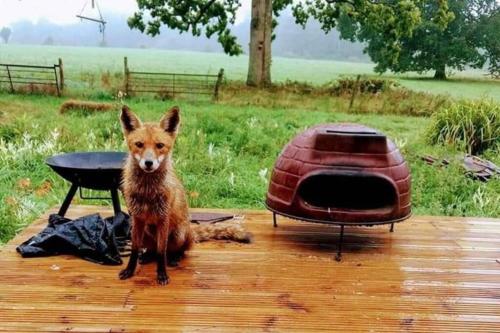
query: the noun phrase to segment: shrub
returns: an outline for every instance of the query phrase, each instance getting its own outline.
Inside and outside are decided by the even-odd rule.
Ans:
[[[111,73],[108,71],[106,71],[101,73],[101,86],[106,89],[110,89],[112,86],[111,78]]]
[[[352,95],[356,86],[359,93],[368,93],[375,94],[389,90],[394,87],[398,87],[400,85],[396,82],[391,80],[379,79],[360,79],[358,83],[356,79],[346,78],[348,79],[339,79],[336,83],[331,89],[331,93],[336,96],[346,95],[344,94]]]
[[[37,84],[31,83],[27,83],[29,84],[24,84],[21,86],[16,87],[15,91],[18,93],[25,94],[29,94],[50,95],[57,95],[58,91],[56,87],[52,85]]]
[[[388,90],[378,94],[366,94],[358,96],[350,112],[364,114],[388,114],[412,116],[425,117],[429,117],[443,107],[449,104],[449,99],[443,95],[433,95],[422,92],[417,92],[404,88]]]
[[[86,88],[92,90],[96,88],[96,74],[89,71],[82,71],[80,74],[80,81],[82,81],[86,86]]]
[[[401,87],[396,87],[385,82],[385,90],[378,93],[367,92],[357,94],[351,109],[349,106],[352,94],[344,93],[338,96],[332,96],[332,85],[315,86],[289,81],[282,84],[276,84],[265,89],[260,89],[247,86],[243,83],[233,81],[224,85],[218,103],[234,106],[256,106],[270,108],[301,109],[305,111],[318,111],[327,110],[363,114],[389,114],[425,117],[432,115],[437,110],[448,104],[449,98],[443,95],[433,95],[422,92],[417,92]]]
[[[161,100],[163,101],[168,100],[172,100],[174,97],[174,92],[170,89],[167,87],[163,87],[156,93],[156,97]]]
[[[490,101],[469,101],[465,100],[449,105],[433,115],[431,125],[427,133],[427,137],[431,144],[450,144],[466,151],[471,154],[478,154],[489,148],[496,148],[500,147],[500,104]]]

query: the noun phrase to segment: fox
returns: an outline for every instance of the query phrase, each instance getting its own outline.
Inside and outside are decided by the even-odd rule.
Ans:
[[[177,177],[174,169],[172,155],[180,124],[180,108],[176,105],[166,112],[158,123],[144,123],[125,105],[121,109],[120,119],[122,130],[129,153],[124,165],[122,175],[122,190],[131,219],[131,252],[127,266],[119,274],[120,279],[127,279],[133,276],[138,262],[144,264],[156,260],[157,268],[157,284],[166,285],[170,281],[166,266],[177,266],[179,262],[194,243],[215,239],[222,239],[245,243],[252,242],[252,235],[241,226],[236,224],[226,225],[221,224],[197,225],[191,223],[189,219],[188,204],[184,187]]]

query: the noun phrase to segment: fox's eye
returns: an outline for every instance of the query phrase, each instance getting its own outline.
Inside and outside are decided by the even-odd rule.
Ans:
[[[157,143],[156,145],[157,149],[162,149],[164,146],[164,144],[162,143]]]
[[[141,142],[135,142],[136,147],[141,148],[145,145]]]

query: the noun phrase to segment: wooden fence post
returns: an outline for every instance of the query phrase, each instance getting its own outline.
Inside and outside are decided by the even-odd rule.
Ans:
[[[214,97],[217,102],[219,98],[219,90],[220,86],[222,83],[224,73],[224,69],[222,68],[221,68],[218,74],[216,84],[215,83],[214,96]]]
[[[11,91],[11,93],[14,93],[14,88],[11,75],[10,72],[9,67],[10,66],[6,65],[7,74],[9,79]]]
[[[59,71],[59,81],[61,93],[62,91],[63,93],[65,84],[64,79],[64,73],[62,57],[58,59]]]
[[[57,96],[59,97],[61,96],[61,92],[60,88],[59,81],[57,73],[57,65],[55,65],[53,66],[54,74],[55,84],[57,92]]]
[[[349,110],[350,111],[353,105],[354,101],[354,100],[359,89],[359,84],[361,75],[357,75],[357,76],[353,92],[351,98],[348,111]]]
[[[172,82],[172,98],[175,98],[175,89],[176,89],[175,85],[176,77],[174,72]]]
[[[129,73],[128,62],[128,58],[126,57],[124,57],[124,85],[126,97],[128,97],[129,93]]]

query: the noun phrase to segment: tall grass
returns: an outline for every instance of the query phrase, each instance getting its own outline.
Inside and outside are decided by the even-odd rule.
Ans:
[[[220,104],[239,106],[256,106],[268,108],[301,108],[305,111],[338,110],[345,112],[363,114],[386,114],[416,116],[431,116],[436,110],[449,103],[449,98],[441,95],[432,95],[420,92],[415,92],[402,87],[395,86],[392,81],[378,80],[363,80],[364,87],[360,93],[356,94],[352,107],[350,107],[354,81],[345,79],[339,83],[331,83],[320,86],[315,86],[303,83],[293,82],[288,82],[277,84],[267,89],[260,89],[249,87],[241,83],[231,82],[223,86],[220,96]]]
[[[500,148],[500,104],[492,101],[473,101],[463,100],[442,109],[433,116],[431,125],[427,133],[430,143],[437,144],[450,144],[455,146],[461,150],[473,154],[479,154],[488,149],[493,148],[493,149]]]
[[[4,134],[0,139],[0,182],[1,186],[0,193],[0,207],[0,242],[19,231],[25,226],[26,221],[30,221],[50,206],[50,200],[43,200],[52,189],[52,182],[46,174],[37,172],[42,164],[45,157],[58,153],[62,148],[58,127],[53,127],[46,135],[33,134],[39,127],[34,124],[33,130],[28,131],[24,130],[20,133],[10,137]]]

